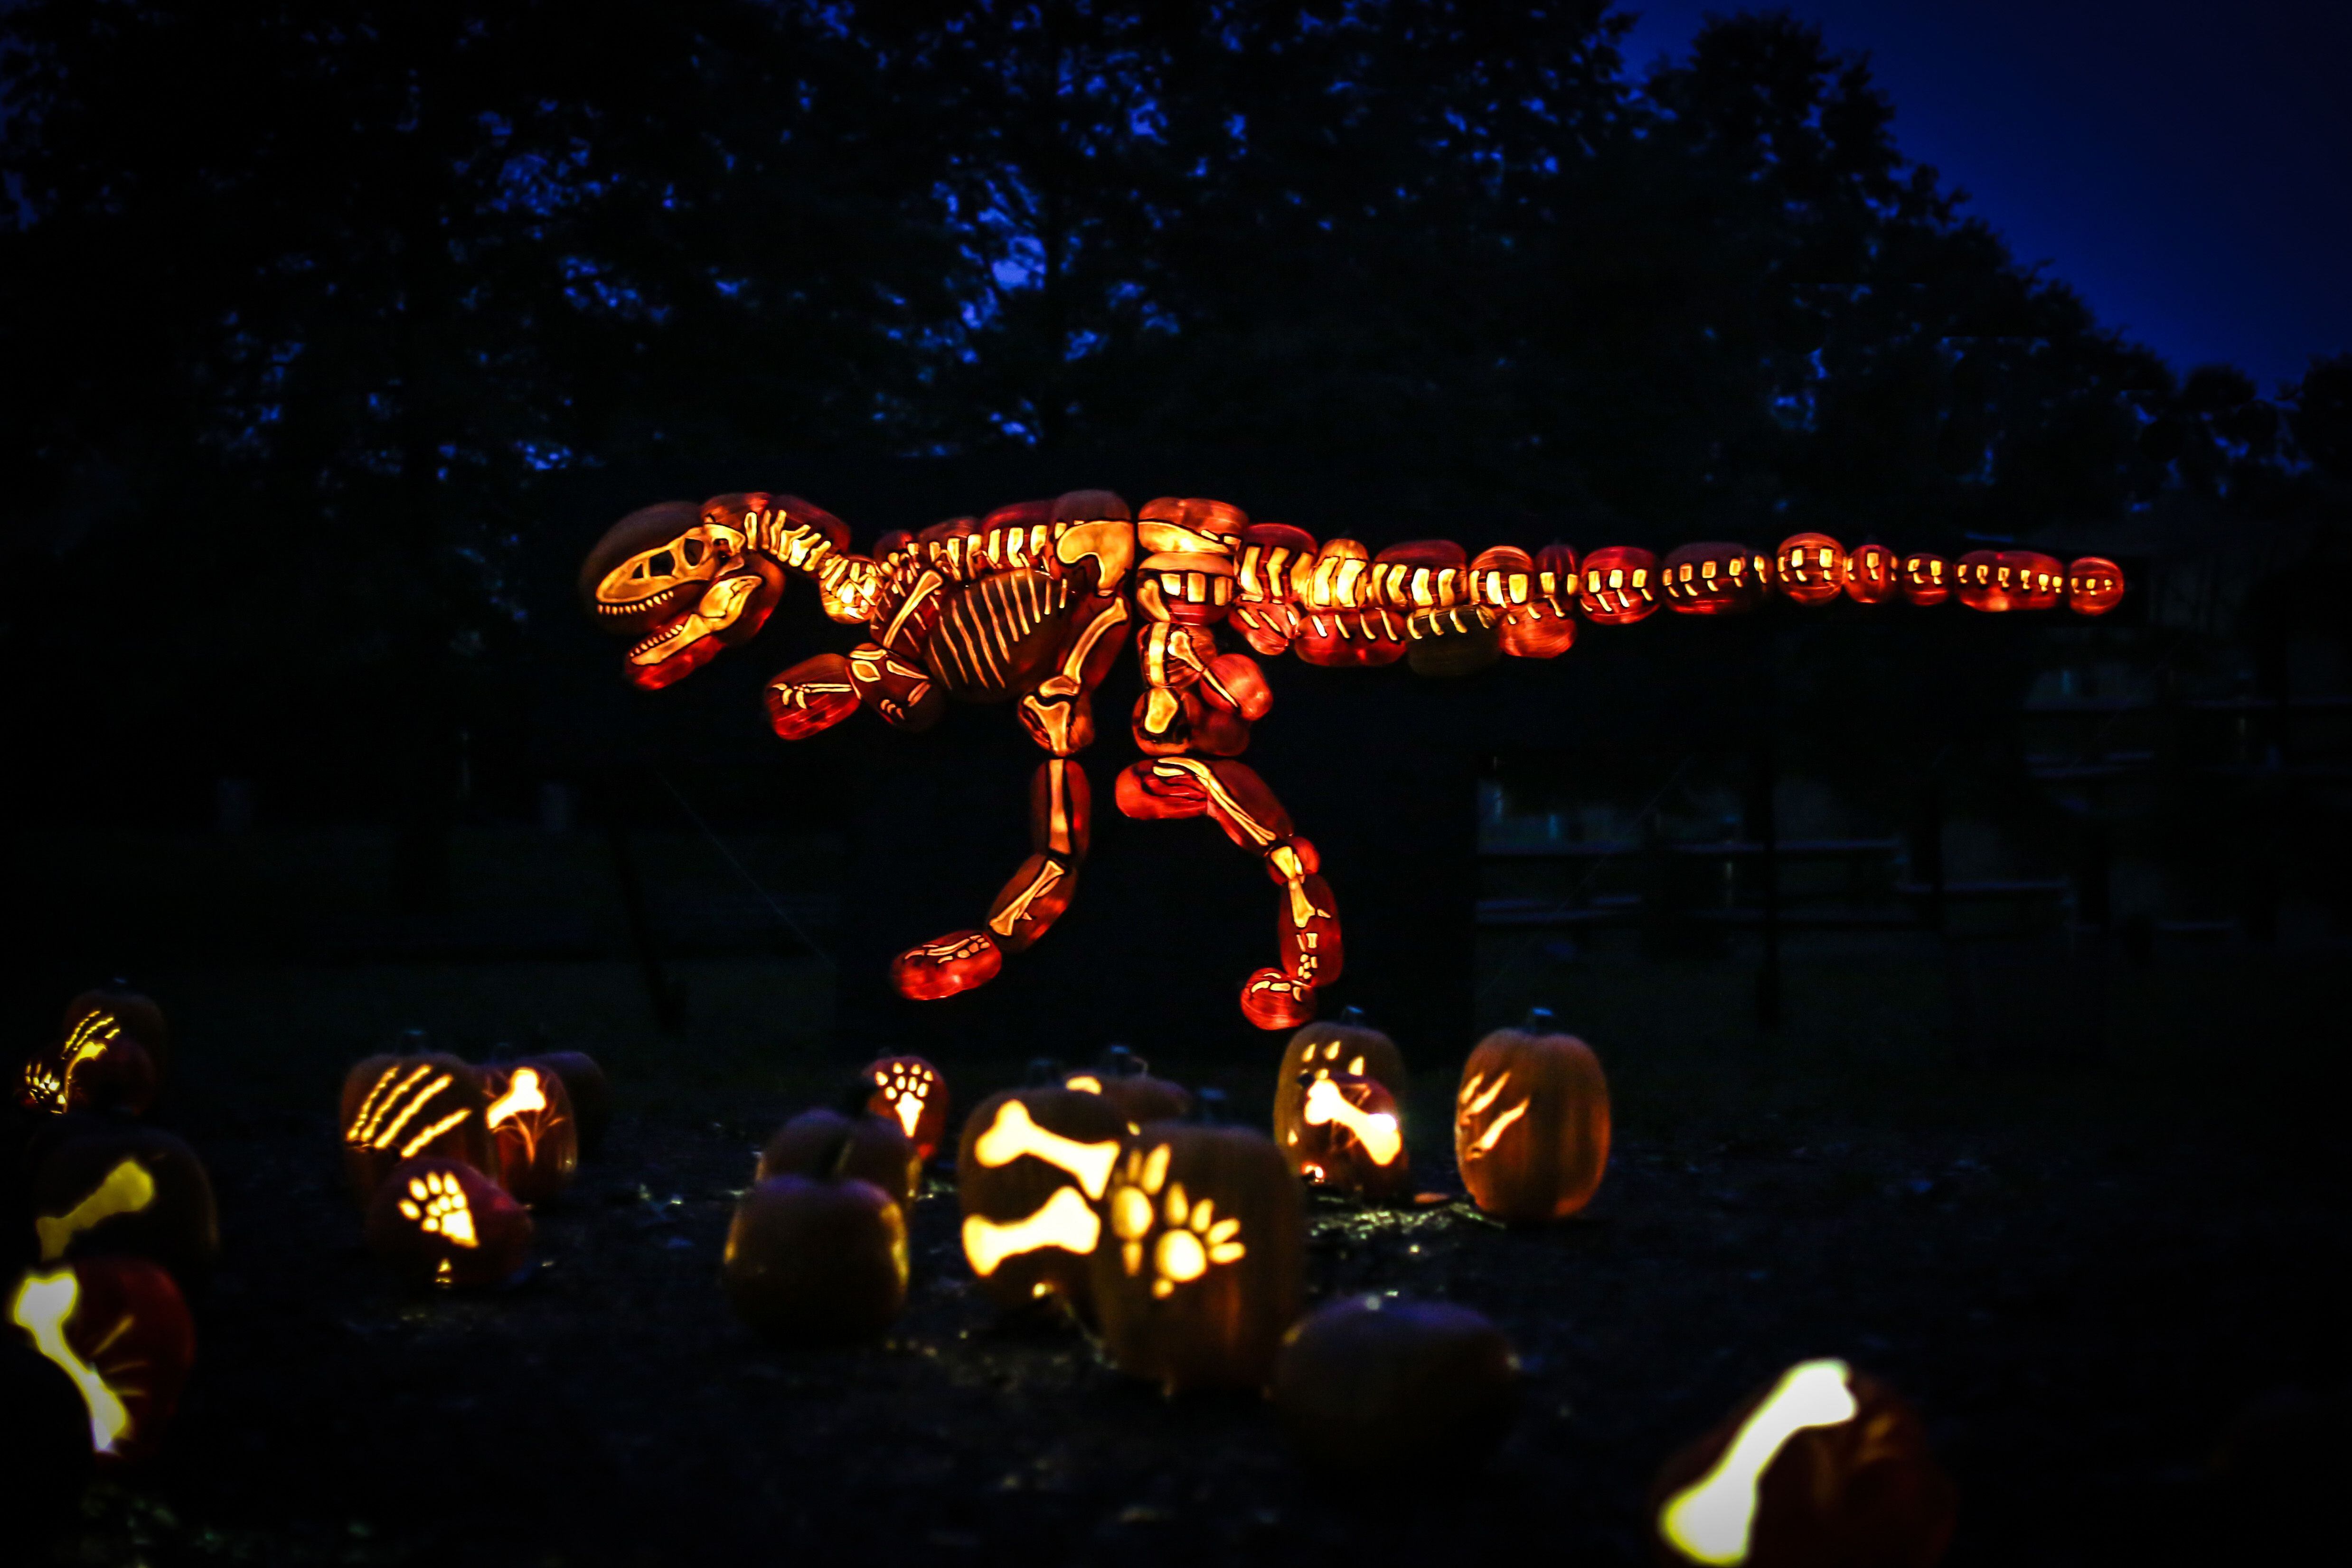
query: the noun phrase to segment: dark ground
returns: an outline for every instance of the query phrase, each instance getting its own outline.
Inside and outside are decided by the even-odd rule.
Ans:
[[[729,1209],[768,1130],[856,1064],[833,1051],[822,967],[757,956],[687,966],[697,1020],[682,1042],[657,1039],[623,965],[213,967],[144,977],[178,1019],[184,1071],[167,1117],[210,1161],[222,1207],[226,1260],[199,1312],[200,1363],[168,1453],[130,1482],[99,1487],[50,1551],[55,1563],[763,1563],[889,1546],[937,1562],[1469,1561],[1518,1540],[1577,1563],[1640,1561],[1640,1499],[1660,1459],[1791,1359],[1835,1353],[1889,1378],[1918,1404],[1964,1498],[1952,1564],[2231,1560],[2242,1498],[2214,1468],[2216,1447],[2249,1403],[2284,1387],[2339,1397],[2352,1272],[2331,1069],[2343,1032],[2329,1014],[2346,956],[2218,950],[2119,976],[2107,1065],[1961,1071],[1946,1065],[1939,967],[1907,938],[1799,952],[1783,1038],[1761,1042],[1747,1026],[1748,961],[1644,964],[1603,950],[1563,965],[1498,945],[1484,956],[1485,1009],[1499,1017],[1544,996],[1602,1052],[1617,1093],[1619,1141],[1604,1189],[1585,1217],[1538,1232],[1506,1232],[1461,1202],[1406,1212],[1314,1208],[1310,1296],[1385,1289],[1470,1303],[1506,1326],[1528,1370],[1523,1413],[1496,1460],[1470,1481],[1338,1491],[1303,1478],[1266,1406],[1253,1398],[1167,1400],[1110,1370],[1077,1333],[1004,1333],[966,1283],[952,1186],[935,1177],[917,1207],[910,1308],[885,1343],[854,1351],[780,1351],[734,1323],[715,1282]],[[509,1294],[418,1299],[392,1290],[360,1247],[357,1216],[339,1187],[331,1105],[342,1066],[406,1022],[467,1052],[535,1026],[609,1061],[622,1105],[608,1148],[540,1225],[536,1272]],[[1444,1110],[1465,1041],[1407,1041],[1419,1185],[1453,1191]],[[1274,1040],[1261,1062],[1156,1061],[1158,1071],[1227,1088],[1238,1116],[1255,1122],[1270,1101]],[[961,1106],[1020,1075],[1019,1062],[945,1061]]]

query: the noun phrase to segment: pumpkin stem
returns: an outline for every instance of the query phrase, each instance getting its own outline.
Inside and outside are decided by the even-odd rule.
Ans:
[[[1060,1087],[1065,1076],[1064,1065],[1056,1059],[1041,1057],[1031,1060],[1027,1067],[1024,1087]]]
[[[1195,1092],[1192,1121],[1198,1124],[1213,1126],[1225,1124],[1226,1097],[1223,1090],[1215,1087],[1203,1087]]]
[[[813,1168],[826,1180],[836,1180],[840,1178],[855,1145],[854,1132],[856,1124],[853,1121],[845,1123],[832,1131],[813,1164]]]
[[[1342,1008],[1335,1022],[1343,1027],[1370,1028],[1368,1014],[1362,1008],[1352,1004]]]
[[[1554,1032],[1555,1014],[1551,1009],[1534,1005],[1528,1010],[1520,1027],[1524,1032],[1536,1033]]]
[[[1148,1072],[1148,1062],[1138,1057],[1127,1045],[1115,1043],[1106,1047],[1102,1053],[1100,1064],[1104,1071],[1110,1075],[1118,1077],[1139,1076]]]

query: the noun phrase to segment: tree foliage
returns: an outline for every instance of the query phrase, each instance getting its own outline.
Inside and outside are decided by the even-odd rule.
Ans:
[[[2182,378],[2098,323],[2064,285],[2020,267],[1933,171],[1906,161],[1868,68],[1782,15],[1711,19],[1685,60],[1637,80],[1618,53],[1628,22],[1598,0],[1502,6],[1441,0],[676,0],[616,21],[543,0],[31,0],[0,15],[0,172],[12,204],[0,226],[0,450],[17,599],[7,634],[29,649],[76,637],[75,584],[111,581],[110,612],[149,626],[143,685],[101,662],[88,677],[169,708],[239,682],[293,691],[371,680],[418,735],[446,730],[470,683],[529,644],[532,575],[577,553],[576,520],[542,517],[535,486],[551,470],[710,454],[1263,449],[1312,468],[1377,467],[1406,509],[1533,513],[1580,543],[1828,529],[1912,540],[2111,518],[2171,493],[2225,502],[2347,473],[2343,361],[2321,367],[2284,409],[2222,368]]]

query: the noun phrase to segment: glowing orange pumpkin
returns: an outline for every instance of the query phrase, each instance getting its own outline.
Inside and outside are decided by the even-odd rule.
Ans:
[[[485,1096],[484,1121],[493,1136],[499,1183],[519,1201],[533,1207],[553,1200],[570,1185],[576,1173],[579,1155],[578,1125],[565,1081],[557,1073],[533,1062],[494,1063],[482,1069]]]
[[[1955,1489],[1929,1453],[1918,1416],[1884,1385],[1833,1359],[1800,1363],[1741,1405],[1722,1423],[1666,1462],[1652,1488],[1649,1508],[1654,1547],[1662,1564],[1732,1565],[1743,1568],[1816,1568],[1827,1564],[1928,1568],[1942,1557],[1956,1521]]]
[[[2056,607],[2067,583],[2064,568],[2054,557],[2031,550],[1981,550],[1966,553],[1956,565],[1955,584],[1958,601],[1969,609],[1988,612],[2045,611]]]
[[[1083,1321],[1093,1319],[1090,1260],[1102,1234],[1101,1204],[1129,1134],[1128,1118],[1108,1098],[1089,1090],[1045,1085],[1002,1092],[981,1103],[966,1119],[958,1152],[957,1173],[964,1253],[983,1294],[1001,1308],[1011,1311],[1051,1296],[1066,1302]]]
[[[1573,1036],[1550,1032],[1550,1014],[1537,1009],[1521,1028],[1496,1030],[1481,1040],[1466,1061],[1456,1102],[1455,1148],[1460,1176],[1481,1209],[1510,1222],[1539,1222],[1570,1216],[1589,1202],[1605,1173],[1611,1134],[1610,1101],[1605,1078],[1591,1049]]]
[[[81,1259],[22,1275],[7,1296],[7,1322],[33,1349],[67,1373],[83,1398],[91,1449],[101,1466],[134,1462],[155,1450],[176,1409],[194,1355],[194,1331],[181,1292],[165,1269],[133,1256]]]
[[[933,1065],[919,1056],[905,1055],[879,1059],[866,1065],[862,1076],[874,1086],[866,1106],[869,1114],[892,1116],[915,1145],[919,1160],[929,1163],[943,1140],[950,1113],[950,1093],[944,1078]]]
[[[1859,603],[1874,605],[1887,601],[1900,591],[1901,562],[1893,550],[1881,544],[1867,541],[1845,555],[1840,568],[1840,580],[1844,595]]]
[[[480,1071],[453,1056],[434,1053],[404,1056],[381,1055],[365,1059],[350,1070],[342,1087],[341,1113],[346,1173],[354,1197],[364,1207],[372,1202],[382,1181],[402,1161],[430,1155],[456,1159],[494,1176],[499,1168],[494,1138],[484,1115],[489,1102]]]
[[[1904,557],[1901,566],[1901,590],[1907,602],[1916,607],[1928,607],[1945,602],[1951,596],[1954,576],[1950,563],[1942,556],[1926,552],[1916,552]]]
[[[1744,612],[1762,603],[1770,583],[1770,558],[1737,543],[1709,542],[1682,546],[1667,556],[1659,574],[1667,606],[1679,613],[1711,616]]]
[[[509,1283],[527,1269],[534,1226],[526,1208],[490,1177],[465,1161],[438,1155],[421,1155],[395,1166],[380,1185],[368,1211],[364,1235],[368,1249],[403,1281],[415,1287],[481,1288]]]
[[[1578,607],[1588,620],[1606,627],[1633,624],[1654,613],[1659,605],[1658,564],[1654,553],[1638,547],[1612,546],[1591,551],[1585,559],[1579,575]]]
[[[1301,1189],[1268,1138],[1247,1129],[1160,1122],[1129,1141],[1105,1197],[1105,1233],[1092,1256],[1091,1284],[1104,1345],[1121,1371],[1159,1383],[1171,1394],[1204,1385],[1257,1389],[1266,1384],[1282,1335],[1297,1315],[1303,1289],[1305,1217]]]
[[[1273,1113],[1273,1137],[1294,1172],[1303,1174],[1297,1151],[1302,1136],[1302,1116],[1307,1092],[1315,1078],[1342,1074],[1372,1078],[1400,1101],[1409,1091],[1410,1080],[1400,1051],[1389,1036],[1370,1025],[1362,1009],[1350,1006],[1342,1009],[1336,1020],[1307,1023],[1290,1037],[1277,1070]]]
[[[2074,560],[2067,567],[2067,603],[2074,612],[2091,617],[2105,614],[2122,601],[2125,591],[2124,573],[2113,560],[2095,556],[2084,556]]]
[[[1778,589],[1787,599],[1802,605],[1822,605],[1839,597],[1843,591],[1843,550],[1836,539],[1820,532],[1801,532],[1782,540],[1775,555],[1775,579]]]

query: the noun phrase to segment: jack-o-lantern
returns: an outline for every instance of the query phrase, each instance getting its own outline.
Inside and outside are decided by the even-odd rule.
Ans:
[[[2046,611],[2056,606],[2066,587],[2065,569],[2054,557],[2031,550],[1982,550],[1967,553],[1957,563],[1954,575],[1957,597],[1966,608],[1989,612]]]
[[[1235,598],[1228,619],[1255,653],[1270,658],[1286,653],[1297,632],[1300,612],[1318,553],[1317,541],[1302,529],[1278,523],[1253,523],[1242,528],[1238,537],[1235,568]]]
[[[1846,554],[1840,567],[1840,580],[1844,595],[1861,604],[1873,605],[1889,601],[1900,590],[1901,561],[1891,549],[1874,542],[1865,542]]]
[[[160,1081],[155,1061],[123,1020],[101,1005],[86,1005],[68,1011],[67,1021],[56,1041],[27,1058],[18,1087],[18,1103],[26,1110],[56,1114],[89,1111],[115,1111],[140,1115],[152,1104]]]
[[[1374,590],[1371,554],[1361,542],[1346,538],[1325,541],[1307,576],[1291,650],[1305,663],[1328,667],[1366,667],[1391,664],[1407,652],[1406,614],[1380,603]]]
[[[219,1245],[215,1203],[209,1177],[192,1147],[173,1135],[147,1127],[99,1126],[60,1141],[44,1158],[34,1183],[34,1229],[37,1255],[44,1266],[69,1257],[124,1254],[147,1258],[169,1270],[186,1287],[203,1281],[217,1257]]]
[[[936,1154],[945,1135],[950,1111],[950,1092],[944,1078],[933,1065],[919,1056],[901,1055],[879,1059],[868,1064],[862,1075],[873,1087],[866,1107],[871,1114],[892,1116],[916,1146],[919,1159],[928,1163]]]
[[[91,1012],[104,1012],[121,1024],[123,1031],[147,1052],[159,1085],[168,1075],[171,1065],[171,1040],[167,1019],[155,1000],[132,988],[128,980],[118,977],[78,996],[67,1004],[62,1022],[63,1030],[69,1034],[83,1017]]]
[[[1901,591],[1906,601],[1916,607],[1929,607],[1943,603],[1951,596],[1954,581],[1954,573],[1950,563],[1942,556],[1927,552],[1916,552],[1903,557],[1900,570]]]
[[[881,1333],[903,1311],[909,1271],[905,1213],[885,1190],[860,1178],[780,1176],[760,1182],[739,1201],[725,1244],[722,1277],[727,1295],[739,1318],[760,1334],[783,1343],[835,1342],[866,1337]]]
[[[1477,1312],[1457,1305],[1373,1294],[1342,1300],[1318,1310],[1288,1331],[1275,1367],[1273,1402],[1303,1458],[1315,1468],[1344,1479],[1382,1479],[1408,1469],[1417,1475],[1462,1471],[1488,1458],[1507,1434],[1517,1403],[1519,1374],[1517,1357],[1501,1330]]]
[[[83,1398],[91,1450],[101,1464],[127,1463],[147,1456],[158,1446],[176,1407],[194,1355],[194,1331],[181,1292],[168,1272],[153,1261],[133,1257],[84,1258],[22,1276],[10,1296],[7,1321],[39,1354],[66,1372]]]
[[[1588,1204],[1605,1174],[1611,1131],[1610,1100],[1601,1067],[1591,1050],[1576,1037],[1550,1032],[1551,1014],[1536,1009],[1521,1028],[1496,1030],[1477,1042],[1465,1065],[1456,1102],[1454,1135],[1457,1164],[1463,1181],[1480,1209],[1514,1224],[1546,1221],[1571,1215]]]
[[[520,1060],[516,1065],[530,1065],[561,1079],[571,1103],[581,1155],[591,1158],[600,1147],[612,1114],[611,1092],[604,1070],[589,1055],[575,1051],[539,1053]]]
[[[418,1287],[479,1288],[508,1283],[526,1268],[534,1228],[529,1211],[492,1178],[463,1160],[423,1155],[399,1164],[387,1174],[370,1206],[363,1236],[371,1251],[405,1282]]]
[[[493,1137],[500,1184],[518,1200],[531,1207],[552,1201],[571,1184],[576,1173],[579,1155],[578,1124],[565,1082],[559,1074],[533,1062],[492,1063],[482,1069],[485,1096],[484,1120]]]
[[[1652,1489],[1649,1512],[1657,1558],[1664,1564],[1737,1565],[1740,1568],[1927,1568],[1941,1558],[1955,1524],[1955,1490],[1927,1448],[1919,1417],[1882,1383],[1826,1358],[1798,1364],[1664,1465]]]
[[[346,1171],[354,1197],[363,1207],[371,1203],[381,1182],[401,1162],[428,1155],[457,1159],[493,1176],[500,1169],[493,1135],[485,1115],[489,1102],[480,1071],[451,1055],[381,1055],[363,1060],[348,1072],[341,1092],[341,1121]]]
[[[2124,572],[2113,560],[2095,556],[2086,556],[2075,559],[2066,568],[2066,594],[2068,605],[2074,612],[2087,616],[2102,615],[2120,603],[2125,592]]]
[[[1334,1020],[1309,1022],[1291,1036],[1277,1071],[1273,1113],[1273,1137],[1293,1171],[1303,1175],[1299,1155],[1305,1099],[1313,1079],[1342,1074],[1370,1078],[1381,1083],[1401,1103],[1409,1091],[1409,1079],[1399,1050],[1386,1034],[1370,1026],[1361,1009],[1349,1006]]]
[[[1685,545],[1669,554],[1660,570],[1661,590],[1669,608],[1680,613],[1714,616],[1748,612],[1763,602],[1770,583],[1770,558],[1762,552],[1737,543],[1711,542]]]
[[[0,1422],[0,1504],[14,1531],[29,1542],[38,1531],[62,1521],[77,1504],[94,1464],[89,1413],[78,1385],[63,1367],[13,1333],[0,1332],[0,1410],[7,1414]]]
[[[1346,1074],[1309,1075],[1304,1086],[1298,1144],[1285,1153],[1286,1160],[1295,1156],[1300,1175],[1311,1185],[1332,1192],[1385,1202],[1409,1190],[1410,1166],[1396,1100],[1381,1083],[1370,1078]]]
[[[805,1111],[783,1123],[763,1148],[755,1169],[755,1183],[785,1174],[814,1177],[847,1176],[870,1182],[902,1204],[911,1203],[919,1188],[923,1163],[911,1138],[906,1135],[895,1116],[870,1114],[859,1106],[847,1113],[824,1106]]]
[[[1151,1076],[1148,1064],[1123,1044],[1107,1047],[1096,1066],[1073,1072],[1063,1080],[1063,1087],[1100,1094],[1117,1110],[1130,1131],[1150,1122],[1184,1118],[1192,1113],[1195,1101],[1189,1090],[1171,1081]]]
[[[1160,1383],[1170,1393],[1200,1386],[1261,1387],[1267,1382],[1282,1335],[1297,1315],[1303,1291],[1304,1201],[1300,1187],[1269,1139],[1247,1129],[1159,1122],[1130,1139],[1105,1197],[1105,1233],[1092,1256],[1091,1281],[1103,1343],[1122,1372]]]
[[[1102,1234],[1101,1206],[1129,1129],[1124,1113],[1100,1092],[1047,1085],[1004,1092],[984,1101],[966,1118],[956,1160],[965,1256],[984,1294],[1002,1310],[1015,1310],[1034,1301],[1056,1296],[1084,1321],[1093,1316],[1089,1260]]]
[[[1478,555],[1471,563],[1470,577],[1475,601],[1496,616],[1495,632],[1502,653],[1513,657],[1548,659],[1565,653],[1574,643],[1578,578],[1575,556],[1568,547],[1554,542],[1531,558],[1525,550],[1510,546],[1493,547]]]
[[[1780,594],[1801,605],[1822,605],[1843,593],[1843,551],[1837,539],[1819,532],[1801,532],[1783,539],[1775,553],[1775,583]]]
[[[1658,561],[1654,552],[1638,547],[1612,546],[1594,550],[1585,558],[1579,574],[1578,605],[1586,619],[1608,627],[1633,624],[1653,614],[1659,606]]]

